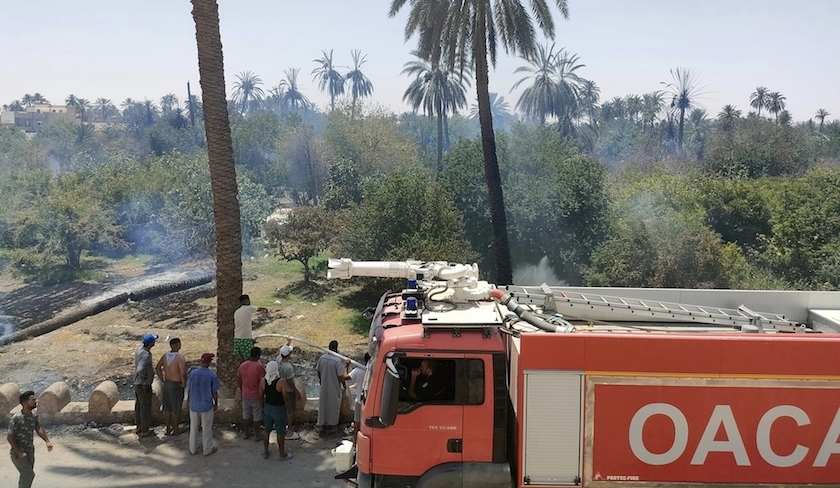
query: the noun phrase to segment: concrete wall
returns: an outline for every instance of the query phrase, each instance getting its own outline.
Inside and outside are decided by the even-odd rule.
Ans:
[[[56,382],[38,397],[38,406],[36,412],[42,425],[79,424],[94,422],[101,424],[125,423],[134,424],[134,400],[119,400],[119,395],[116,385],[109,380],[99,384],[86,401],[72,401],[68,385],[64,382]],[[19,402],[20,388],[16,383],[0,384],[0,426],[7,427],[10,417],[22,409]],[[216,423],[241,421],[241,399],[238,392],[235,399],[219,399],[219,408],[215,416]],[[298,405],[295,420],[297,424],[316,422],[318,413],[318,398],[307,398],[303,405]],[[155,378],[152,407],[153,420],[159,423],[164,423],[164,415],[161,409],[162,384]],[[342,402],[340,419],[344,424],[353,421],[353,389],[347,389]],[[296,382],[302,394],[306,397],[305,384]],[[181,419],[188,420],[189,415],[185,407]]]

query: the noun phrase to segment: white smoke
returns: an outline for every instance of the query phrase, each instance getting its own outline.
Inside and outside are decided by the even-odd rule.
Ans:
[[[11,320],[11,317],[4,315],[3,309],[0,309],[0,345],[5,344],[7,336],[15,332],[15,328],[14,324]]]
[[[537,265],[530,264],[520,265],[515,267],[513,272],[514,284],[523,286],[534,285],[539,285],[546,284],[552,286],[565,286],[566,282],[558,278],[549,263],[548,257],[544,256]]]

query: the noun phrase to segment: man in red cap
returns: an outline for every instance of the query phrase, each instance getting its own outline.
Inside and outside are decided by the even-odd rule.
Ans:
[[[201,367],[193,370],[190,374],[187,383],[187,402],[190,413],[190,432],[189,445],[191,454],[197,454],[199,422],[201,423],[203,447],[204,456],[209,456],[218,450],[213,446],[212,427],[215,411],[218,407],[218,391],[220,386],[217,374],[213,371],[209,367],[215,355],[211,353],[204,353],[201,357]]]

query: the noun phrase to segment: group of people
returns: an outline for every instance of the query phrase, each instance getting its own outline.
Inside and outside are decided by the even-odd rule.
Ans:
[[[204,456],[217,452],[212,438],[212,425],[215,412],[218,408],[218,392],[220,385],[217,373],[209,368],[215,356],[209,352],[202,354],[199,367],[187,373],[185,357],[180,353],[181,345],[180,339],[174,338],[169,341],[171,350],[161,356],[155,367],[152,367],[152,356],[151,351],[159,337],[154,334],[145,334],[142,339],[142,346],[135,351],[135,412],[136,434],[141,437],[155,435],[151,428],[152,404],[152,383],[156,374],[163,383],[162,408],[165,416],[166,424],[165,436],[181,434],[180,421],[186,391],[186,402],[190,418],[189,441],[190,452],[195,455],[198,451],[198,436],[201,429]]]
[[[152,436],[152,385],[156,374],[163,383],[162,407],[166,423],[165,435],[181,435],[180,423],[185,396],[189,417],[189,451],[196,455],[200,448],[206,457],[218,451],[213,442],[212,426],[219,403],[218,394],[220,382],[216,372],[210,368],[215,357],[213,353],[208,352],[201,355],[199,367],[188,372],[179,337],[169,340],[170,350],[162,355],[154,366],[151,351],[160,337],[150,333],[142,336],[142,346],[135,351],[135,372],[134,377],[136,434],[141,437]],[[276,431],[280,460],[292,459],[293,455],[285,449],[285,441],[301,439],[294,428],[295,412],[304,399],[294,380],[295,374],[291,359],[293,349],[290,339],[281,347],[277,358],[264,365],[260,362],[262,350],[256,346],[251,335],[251,321],[254,312],[264,309],[251,306],[248,295],[241,295],[241,306],[235,313],[234,356],[247,356],[237,370],[237,381],[242,397],[242,412],[246,439],[253,434],[256,441],[263,440],[263,457],[268,459],[270,433]],[[333,340],[316,364],[320,387],[317,427],[321,433],[334,431],[339,423],[341,400],[348,383],[356,385],[353,441],[355,445],[360,422],[362,384],[367,370],[363,367],[350,369],[351,361],[338,355],[338,342]],[[20,473],[20,487],[30,487],[34,478],[34,433],[38,434],[47,444],[48,452],[53,448],[34,411],[37,401],[34,391],[27,391],[20,395],[21,411],[11,418],[7,438],[11,448],[11,460]],[[370,358],[366,353],[364,361],[366,365]]]
[[[303,401],[302,395],[294,380],[294,371],[290,357],[293,350],[290,339],[287,344],[281,347],[277,360],[270,361],[264,366],[260,361],[262,350],[254,345],[249,352],[248,359],[239,366],[237,373],[237,382],[242,398],[242,414],[244,422],[244,438],[249,439],[253,433],[255,441],[263,441],[263,457],[269,459],[269,445],[271,432],[275,430],[280,460],[292,459],[293,454],[285,450],[285,441],[300,439],[300,435],[294,431],[294,416],[298,403]]]
[[[251,305],[249,295],[240,295],[240,307],[234,312],[234,355],[247,360],[241,365],[238,375],[243,402],[243,419],[245,423],[245,438],[249,438],[252,425],[255,433],[259,432],[259,422],[262,415],[257,404],[271,405],[282,400],[287,407],[287,431],[282,440],[278,435],[281,456],[285,453],[282,441],[299,439],[299,434],[293,431],[294,413],[297,408],[297,402],[302,400],[300,392],[294,382],[294,370],[289,357],[293,350],[290,339],[282,348],[276,360],[277,373],[272,373],[274,366],[270,361],[265,367],[257,366],[261,352],[253,359],[255,343],[252,333],[252,315],[257,312],[268,312],[265,308]],[[316,369],[320,384],[319,404],[317,426],[320,433],[334,432],[339,423],[341,399],[348,380],[357,385],[355,417],[360,417],[360,398],[361,383],[364,377],[365,368],[356,368],[352,371],[349,370],[350,361],[342,359],[338,354],[338,341],[332,340],[327,348],[332,352],[321,355],[316,365]],[[287,396],[277,395],[276,399],[268,400],[264,391],[271,391],[270,383],[279,377],[279,384],[286,388]],[[256,379],[263,373],[268,383],[259,383],[259,390]],[[268,456],[268,441],[265,440],[266,451],[264,455]],[[269,425],[265,424],[266,434],[270,433]],[[355,426],[357,432],[359,419],[355,418]],[[370,357],[366,356],[365,365]]]
[[[245,440],[253,435],[256,442],[263,440],[263,457],[269,458],[269,441],[271,432],[276,431],[280,460],[292,459],[293,455],[285,449],[285,441],[301,439],[294,428],[295,412],[304,400],[295,382],[295,374],[291,359],[293,349],[290,339],[282,346],[276,359],[265,364],[261,363],[262,349],[256,346],[252,334],[252,321],[254,313],[267,310],[261,307],[251,306],[249,295],[241,295],[239,308],[234,312],[234,356],[243,360],[237,371],[237,385],[241,393],[242,413]],[[156,374],[163,383],[163,409],[166,419],[166,435],[176,435],[182,432],[179,427],[185,389],[190,417],[190,452],[194,454],[198,451],[199,425],[202,432],[202,444],[204,456],[215,452],[211,428],[215,411],[218,407],[219,380],[215,372],[209,369],[214,357],[212,353],[202,354],[201,367],[187,374],[185,357],[180,353],[181,343],[177,338],[170,340],[170,351],[161,356],[154,368],[151,349],[159,338],[153,334],[146,334],[142,339],[143,344],[135,353],[135,418],[138,437],[154,435],[150,428],[151,416],[152,383]],[[317,426],[321,433],[334,432],[339,423],[341,400],[348,381],[357,385],[354,442],[359,423],[361,404],[360,389],[365,373],[365,368],[350,369],[350,361],[338,356],[338,342],[334,340],[329,343],[329,351],[319,358],[316,367],[320,388]]]

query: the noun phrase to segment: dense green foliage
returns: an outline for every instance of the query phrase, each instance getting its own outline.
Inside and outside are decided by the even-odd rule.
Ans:
[[[759,87],[749,100],[753,113],[728,104],[715,119],[691,106],[692,86],[599,102],[598,86],[576,75],[577,56],[546,50],[543,57],[527,59],[531,98],[519,101],[529,115],[516,120],[494,93],[493,115],[506,123],[495,134],[514,267],[533,265],[545,259],[559,278],[571,284],[614,286],[840,289],[840,124],[821,109],[812,121],[793,125],[784,109],[784,95]],[[256,74],[242,73],[230,108],[245,253],[256,253],[264,247],[285,259],[304,262],[325,249],[337,256],[371,260],[438,259],[478,263],[485,278],[494,279],[492,234],[478,122],[447,109],[439,121],[419,113],[396,114],[365,99],[365,81],[357,72],[358,90],[348,83],[344,95],[327,51],[314,74],[327,80],[322,88],[335,100],[328,111],[319,111],[288,83],[264,91]],[[141,252],[172,262],[214,255],[213,209],[200,100],[181,106],[172,94],[156,103],[125,100],[119,112],[104,99],[92,103],[76,98],[86,112],[77,123],[54,123],[29,136],[16,128],[0,127],[0,265],[37,280],[70,279],[99,257]],[[266,218],[280,208],[290,208],[292,220],[267,226]]]

